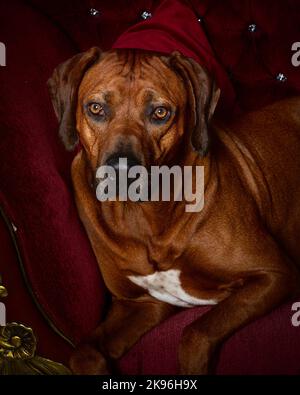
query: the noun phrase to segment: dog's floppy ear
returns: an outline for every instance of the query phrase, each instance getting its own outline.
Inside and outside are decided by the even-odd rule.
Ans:
[[[100,57],[101,52],[99,48],[94,47],[83,53],[76,55],[58,66],[54,71],[52,76],[47,83],[54,109],[59,122],[59,133],[67,150],[72,150],[77,145],[78,139],[76,129],[76,112],[78,88],[87,69],[93,65]]]
[[[191,142],[194,149],[198,151],[201,156],[205,156],[209,147],[209,135],[208,131],[209,123],[216,107],[220,94],[220,90],[204,68],[192,59],[182,56],[178,51],[172,53],[171,57],[169,59],[169,63],[172,69],[176,71],[182,78],[186,87],[188,104],[187,104],[189,113],[186,115],[190,118],[187,120],[191,131]]]

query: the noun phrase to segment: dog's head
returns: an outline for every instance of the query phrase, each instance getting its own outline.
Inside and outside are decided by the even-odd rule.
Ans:
[[[214,82],[200,65],[176,52],[170,56],[166,56],[135,50],[114,50],[103,54],[98,48],[93,48],[88,51],[78,55],[58,66],[48,84],[55,111],[60,123],[60,134],[67,149],[72,150],[79,139],[86,153],[91,166],[95,171],[99,165],[112,164],[121,157],[127,157],[129,165],[141,164],[145,166],[166,164],[176,160],[179,150],[194,149],[204,156],[209,148],[209,136],[208,127],[219,97],[219,91]]]

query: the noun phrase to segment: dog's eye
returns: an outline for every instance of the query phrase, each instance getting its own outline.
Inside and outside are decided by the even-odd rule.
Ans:
[[[101,117],[105,115],[105,112],[102,106],[98,103],[91,103],[88,105],[88,109],[91,114],[96,116],[100,116]]]
[[[152,114],[152,118],[155,120],[160,121],[166,120],[169,117],[170,113],[168,109],[164,107],[160,106],[155,109]]]

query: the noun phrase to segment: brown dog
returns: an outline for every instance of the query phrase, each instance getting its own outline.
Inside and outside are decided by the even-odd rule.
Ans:
[[[204,374],[208,371],[212,357],[222,342],[241,327],[270,311],[279,304],[299,291],[300,231],[300,99],[294,99],[282,102],[247,116],[229,127],[208,126],[218,100],[219,92],[205,71],[193,61],[175,53],[169,57],[144,52],[121,50],[102,53],[95,47],[87,52],[78,55],[57,68],[49,84],[55,110],[60,122],[60,133],[67,148],[72,149],[79,138],[83,148],[75,158],[72,167],[72,175],[79,213],[87,231],[106,284],[113,296],[113,301],[107,316],[87,342],[78,348],[71,360],[71,366],[75,373],[103,374],[109,371],[109,362],[119,358],[146,332],[182,308],[203,304],[216,304],[211,310],[184,330],[179,351],[181,374]],[[94,186],[97,167],[120,157],[127,157],[132,163],[146,166],[168,164],[205,166],[205,206],[199,213],[185,212],[185,202],[100,202],[96,199]]]

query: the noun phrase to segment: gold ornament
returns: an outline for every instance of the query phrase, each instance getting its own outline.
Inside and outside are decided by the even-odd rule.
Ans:
[[[4,298],[7,297],[8,294],[6,289],[2,284],[2,278],[0,274],[0,298]]]
[[[32,329],[18,323],[13,322],[8,324],[5,326],[0,328],[0,375],[68,375],[72,373],[63,365],[35,355],[37,342]]]
[[[0,375],[69,375],[71,374],[70,370],[61,364],[35,355],[37,343],[35,336],[32,329],[20,323],[12,322],[0,327]],[[2,285],[0,285],[0,297],[6,297],[7,293],[6,288]],[[1,280],[2,280],[0,275],[0,284],[2,284]]]

